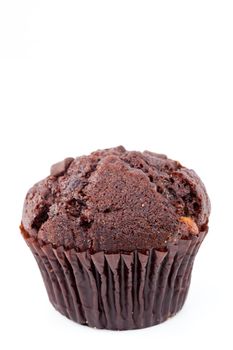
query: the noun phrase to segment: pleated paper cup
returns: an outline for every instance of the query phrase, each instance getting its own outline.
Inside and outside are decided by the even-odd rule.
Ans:
[[[91,255],[89,251],[79,252],[74,249],[67,250],[62,247],[55,248],[50,244],[45,244],[40,240],[23,235],[39,266],[50,301],[57,310],[70,319],[81,324],[92,327],[115,330],[122,330],[143,328],[158,324],[175,315],[183,306],[189,289],[192,269],[194,260],[199,247],[205,236],[206,231],[189,239],[182,239],[168,246],[167,251],[160,251],[153,249],[144,252],[137,250],[130,252],[108,254],[102,251]]]

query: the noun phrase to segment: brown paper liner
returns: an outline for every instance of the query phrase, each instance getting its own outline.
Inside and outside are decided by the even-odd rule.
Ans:
[[[169,246],[167,252],[163,252],[152,249],[145,253],[139,252],[106,254],[102,252],[91,254],[87,252],[78,252],[74,249],[66,250],[61,247],[55,248],[50,244],[43,244],[33,238],[26,238],[27,243],[36,259],[39,267],[51,302],[57,310],[75,322],[93,327],[117,330],[135,329],[147,327],[161,323],[178,312],[182,307],[186,298],[189,287],[193,262],[199,247],[207,232],[203,232],[189,240],[179,240],[176,245]]]

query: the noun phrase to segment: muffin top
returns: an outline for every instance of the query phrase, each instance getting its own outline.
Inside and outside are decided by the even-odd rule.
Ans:
[[[115,148],[96,151],[87,156],[68,158],[52,166],[50,176],[34,185],[27,194],[25,200],[21,228],[22,233],[27,237],[34,237],[41,240],[45,243],[52,243],[55,247],[62,246],[67,249],[74,248],[79,251],[89,250],[91,254],[102,250],[111,253],[125,251],[155,249],[166,250],[167,245],[175,243],[178,239],[188,239],[197,236],[199,232],[208,230],[208,219],[210,211],[210,202],[203,184],[195,172],[182,166],[179,162],[168,159],[165,155],[144,151],[145,152],[127,151],[121,146]]]

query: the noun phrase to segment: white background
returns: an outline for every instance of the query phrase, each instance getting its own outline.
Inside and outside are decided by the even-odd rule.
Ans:
[[[133,349],[206,349],[233,349],[232,333],[233,295],[232,281],[233,215],[232,165],[233,69],[233,1],[178,1],[103,1],[99,0],[67,1],[23,1],[0,0],[0,117],[1,187],[0,320],[1,324],[0,349],[117,349],[129,347]],[[115,146],[122,144],[129,150],[148,150],[164,153],[197,171],[205,183],[212,202],[212,210],[209,233],[198,254],[195,264],[190,292],[184,308],[177,316],[161,325],[142,330],[117,332],[96,330],[75,324],[59,314],[49,303],[38,268],[18,229],[24,197],[29,187],[48,174],[50,165],[66,157],[86,154],[97,149]]]

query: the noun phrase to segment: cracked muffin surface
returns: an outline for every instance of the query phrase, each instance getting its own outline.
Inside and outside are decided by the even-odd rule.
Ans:
[[[94,152],[89,155],[75,158],[67,158],[63,161],[52,166],[50,176],[34,185],[27,194],[25,200],[21,228],[24,235],[37,238],[46,243],[51,243],[57,247],[74,248],[80,251],[88,250],[92,253],[100,251],[111,252],[154,249],[165,250],[168,244],[174,244],[179,239],[187,239],[198,234],[199,232],[208,230],[208,219],[210,211],[210,202],[203,184],[195,172],[182,166],[179,162],[168,159],[165,155],[153,153],[148,151],[141,152],[129,151],[120,146],[113,148]]]

